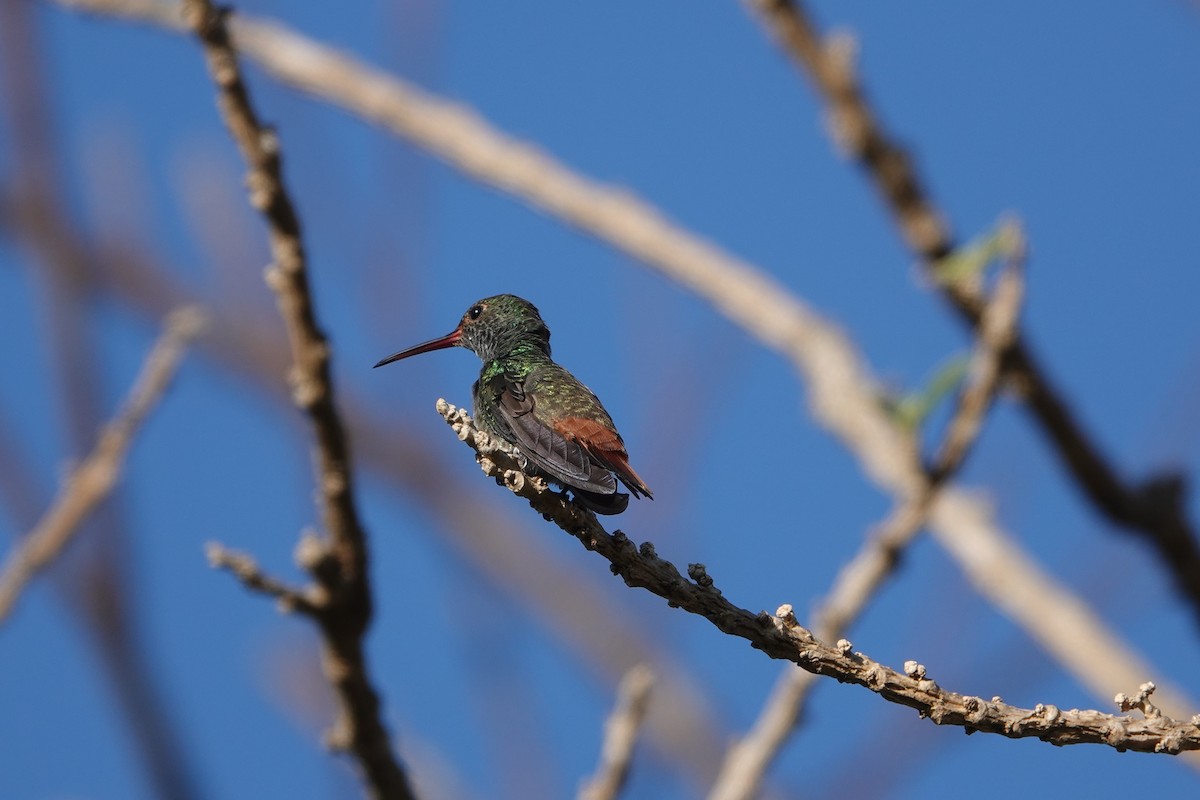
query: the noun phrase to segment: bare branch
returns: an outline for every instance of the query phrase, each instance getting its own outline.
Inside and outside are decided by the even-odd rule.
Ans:
[[[862,165],[883,196],[905,241],[930,269],[956,249],[952,233],[918,177],[907,152],[886,133],[860,87],[853,63],[853,46],[845,35],[824,41],[799,0],[748,0],[782,48],[810,78],[829,108],[833,140]],[[1147,539],[1200,619],[1200,544],[1186,513],[1182,480],[1177,476],[1160,476],[1142,484],[1128,483],[1082,426],[1019,330],[1004,353],[1003,367],[1057,453],[1094,505],[1113,521]],[[978,288],[968,283],[945,283],[940,286],[962,319],[976,329],[981,328],[985,302]]]
[[[619,795],[627,779],[637,736],[643,720],[655,680],[653,672],[644,664],[638,664],[629,670],[618,685],[616,706],[605,724],[600,763],[596,772],[581,789],[578,796],[582,800],[615,800]]]
[[[319,605],[302,590],[293,587],[264,573],[251,555],[229,550],[219,543],[211,542],[206,545],[206,555],[211,565],[215,568],[227,570],[236,577],[249,589],[260,592],[276,599],[281,610],[286,612],[295,611],[311,616],[316,616],[319,612]]]
[[[173,378],[188,343],[199,334],[203,324],[203,315],[197,308],[181,308],[168,317],[164,332],[147,357],[122,410],[104,429],[94,451],[73,470],[54,501],[38,523],[12,550],[0,572],[0,623],[7,618],[28,582],[55,559],[72,539],[82,523],[102,501],[107,498],[119,480],[125,457],[144,420],[155,407]]]
[[[217,88],[220,112],[249,169],[248,184],[251,204],[261,212],[268,226],[273,263],[266,273],[266,281],[274,291],[287,331],[293,359],[291,378],[294,403],[308,415],[317,440],[314,454],[324,527],[330,539],[317,547],[323,551],[313,558],[311,572],[325,592],[316,617],[322,631],[326,676],[334,686],[339,702],[339,716],[327,740],[334,747],[352,751],[362,766],[371,795],[382,798],[411,798],[412,794],[407,775],[396,757],[379,713],[379,698],[367,676],[362,643],[373,610],[367,572],[367,541],[354,502],[347,440],[335,407],[329,366],[330,348],[316,320],[309,288],[299,220],[282,179],[277,135],[259,122],[249,97],[226,26],[226,11],[217,9],[206,0],[187,0],[184,4],[184,20],[203,45],[209,72]],[[284,596],[293,603],[300,596],[290,591]]]
[[[87,236],[57,238],[51,219],[69,218],[71,206],[68,173],[54,107],[54,82],[46,65],[45,30],[50,22],[33,2],[0,3],[0,77],[10,162],[5,184],[26,209],[21,239],[30,247],[29,275],[42,289],[47,351],[43,356],[55,387],[64,442],[71,456],[79,458],[91,450],[108,413],[101,397],[101,348],[94,329],[94,261],[90,245],[71,246]],[[120,492],[115,492],[90,515],[73,549],[75,557],[54,572],[54,583],[98,654],[101,667],[155,794],[168,800],[185,800],[198,796],[197,772],[178,732],[178,720],[143,643],[143,619],[134,612],[138,582],[130,579],[137,560],[129,558],[131,524],[120,502]],[[40,488],[25,493],[16,527],[22,531],[31,528],[48,502]],[[0,481],[7,496],[29,488],[8,474]],[[156,327],[174,304],[153,314]],[[5,451],[5,459],[16,458],[17,451]]]
[[[936,260],[954,250],[947,225],[930,200],[913,167],[906,151],[887,136],[865,100],[854,71],[854,43],[844,35],[822,43],[816,29],[798,4],[787,0],[748,0],[782,48],[809,76],[829,107],[829,128],[832,137],[841,149],[862,164],[891,209],[907,244],[927,260]]]
[[[474,449],[483,472],[528,501],[533,509],[609,561],[614,574],[620,576],[628,586],[645,589],[684,610],[703,617],[726,634],[741,637],[772,658],[788,660],[810,672],[868,688],[890,702],[908,706],[937,723],[1016,738],[1034,737],[1058,745],[1100,743],[1122,750],[1172,753],[1200,750],[1200,718],[1185,723],[1162,716],[1151,719],[1126,718],[1091,710],[1063,711],[1054,706],[1040,704],[1032,709],[1013,707],[994,697],[991,701],[946,691],[926,676],[924,666],[909,661],[901,673],[852,650],[851,643],[842,639],[835,647],[822,643],[798,623],[790,605],[782,605],[775,614],[755,614],[726,600],[702,564],[690,565],[685,579],[674,565],[657,557],[652,543],[637,546],[620,531],[609,534],[590,512],[567,500],[564,494],[550,489],[543,480],[523,473],[511,447],[477,428],[467,413],[440,399],[437,410],[464,443]]]
[[[903,501],[921,490],[925,478],[911,445],[879,409],[871,378],[854,348],[839,331],[761,270],[669,222],[653,208],[630,193],[603,186],[578,175],[536,149],[501,134],[468,109],[431,97],[398,79],[273,24],[242,19],[236,26],[239,44],[267,70],[283,80],[377,122],[482,181],[505,190],[635,256],[699,294],[738,325],[792,360],[809,381],[813,414],[856,454],[869,478]],[[1164,526],[1181,535],[1170,540],[1177,549],[1171,566],[1188,573],[1190,534],[1182,518]],[[1010,611],[1025,608],[1004,582],[976,583],[983,594]],[[1082,668],[1093,676],[1086,681],[1092,686],[1096,666],[1076,662],[1055,636],[1042,644],[1075,670]],[[999,536],[994,522],[978,507],[971,516],[982,534]],[[1044,630],[1045,617],[1033,610],[1034,619],[1018,619],[1026,628]],[[1173,497],[1175,484],[1156,485],[1157,494]],[[935,526],[961,517],[934,515]],[[1064,407],[1059,406],[1062,425],[1073,424]],[[73,5],[87,7],[98,0],[71,0]],[[1196,572],[1197,598],[1200,606],[1200,571]],[[153,21],[142,9],[129,13]],[[956,493],[955,502],[972,503]],[[1093,618],[1092,630],[1102,630]]]
[[[468,566],[514,595],[526,610],[569,648],[578,661],[614,685],[635,662],[646,661],[673,680],[659,685],[645,728],[653,744],[682,767],[685,778],[707,786],[726,740],[726,725],[716,716],[693,674],[658,643],[640,619],[605,602],[596,576],[536,545],[524,527],[475,502],[462,502],[467,493],[485,491],[453,469],[423,440],[404,432],[395,416],[384,418],[355,397],[343,393],[339,404],[351,441],[358,443],[357,458],[398,487],[425,503],[440,522],[440,532]],[[277,401],[289,401],[276,378],[277,365],[287,362],[286,340],[263,319],[239,312],[235,303],[222,302],[211,310],[212,323],[202,345],[231,373]],[[193,300],[193,294],[170,277],[178,271],[152,263],[144,245],[124,240],[88,244],[102,278],[98,287],[137,314],[159,316],[165,308]],[[15,236],[23,235],[24,204],[0,192],[0,226]],[[56,239],[75,250],[84,247],[78,233],[67,220],[55,215],[45,220]]]
[[[825,642],[842,638],[897,566],[901,555],[925,525],[931,503],[942,485],[956,474],[982,428],[982,422],[999,386],[1001,356],[1014,334],[1022,298],[1023,247],[1018,247],[997,281],[972,358],[968,383],[960,394],[957,407],[923,485],[914,497],[901,501],[884,522],[867,539],[860,550],[840,571],[832,588],[814,611],[814,635]],[[708,800],[746,800],[757,796],[765,773],[798,725],[809,692],[816,686],[815,674],[788,667],[780,676],[750,731],[729,748]]]
[[[632,195],[588,181],[540,152],[500,134],[467,109],[432,98],[397,79],[272,24],[240,22],[237,39],[270,73],[379,123],[483,181],[506,190],[636,256],[697,292],[746,330],[791,359],[809,381],[813,414],[854,452],[869,477],[901,502],[917,493],[925,480],[912,446],[879,408],[872,378],[855,349],[835,327],[818,316],[760,270],[666,221],[657,211]],[[933,531],[982,593],[1026,627],[1038,641],[1094,690],[1142,667],[1100,623],[1010,544],[981,503],[948,486],[930,510]],[[975,552],[1003,554],[1005,568],[1028,566],[1035,572],[1021,583],[996,576]],[[1072,645],[1081,640],[1119,647],[1097,664]],[[1065,599],[1071,607],[1060,614],[1043,613],[1052,603],[1045,598]],[[1084,628],[1061,627],[1078,623]]]

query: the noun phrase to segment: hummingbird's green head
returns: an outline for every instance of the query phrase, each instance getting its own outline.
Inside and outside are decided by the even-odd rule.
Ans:
[[[477,301],[465,312],[456,329],[447,335],[396,353],[378,362],[376,367],[421,353],[457,346],[472,350],[485,362],[497,359],[524,345],[537,347],[550,355],[550,331],[543,321],[536,307],[528,301],[511,294],[502,294]]]
[[[464,314],[457,329],[460,333],[460,340],[457,344],[473,351],[484,361],[490,361],[509,353],[522,344],[533,344],[549,353],[550,332],[535,306],[525,299],[509,294],[502,294],[481,300],[471,306]]]

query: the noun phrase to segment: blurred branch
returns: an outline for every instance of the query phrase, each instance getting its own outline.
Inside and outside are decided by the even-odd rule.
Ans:
[[[924,527],[932,501],[942,485],[956,474],[981,430],[982,421],[998,390],[1002,354],[1014,336],[1023,294],[1022,279],[1024,248],[1020,246],[1006,263],[987,308],[968,372],[969,377],[933,463],[926,470],[925,481],[915,496],[901,502],[877,530],[870,535],[856,555],[840,571],[831,590],[815,609],[814,636],[824,642],[842,638],[886,580],[895,572],[904,550]],[[798,724],[809,693],[816,684],[816,675],[798,668],[785,668],[750,731],[729,748],[719,774],[708,796],[710,800],[746,800],[757,796],[766,771]]]
[[[824,42],[800,0],[749,0],[776,40],[811,80],[828,106],[834,141],[862,165],[883,196],[905,241],[931,271],[957,249],[951,232],[921,183],[906,151],[887,135],[861,89],[855,71],[852,42],[847,36],[831,37]],[[1158,476],[1142,484],[1127,483],[1082,426],[1019,330],[1005,352],[1004,367],[1008,378],[1024,400],[1061,459],[1094,506],[1114,522],[1148,540],[1196,616],[1200,620],[1200,544],[1186,513],[1183,479],[1177,475]],[[971,282],[940,283],[942,290],[962,319],[976,329],[981,325],[985,302],[979,288]]]
[[[618,686],[616,707],[605,723],[600,763],[596,772],[581,789],[578,796],[580,800],[615,800],[619,795],[627,779],[638,733],[642,723],[655,679],[653,672],[645,665],[637,664],[625,675]]]
[[[196,308],[184,308],[175,312],[167,319],[165,331],[146,359],[122,410],[104,429],[95,449],[68,477],[55,500],[32,531],[13,547],[0,572],[0,623],[6,620],[27,583],[58,556],[71,540],[89,514],[107,498],[118,481],[125,458],[136,434],[171,382],[188,343],[201,331],[203,316]]]
[[[1172,753],[1200,750],[1200,713],[1185,723],[1159,714],[1140,719],[1088,710],[1062,711],[1055,706],[1040,704],[1033,709],[1017,708],[995,698],[990,701],[946,691],[926,676],[924,667],[913,660],[905,663],[903,674],[852,650],[851,643],[843,639],[835,647],[822,643],[797,622],[790,605],[782,605],[774,615],[750,612],[726,600],[702,564],[691,564],[685,579],[674,565],[658,557],[649,541],[637,546],[619,531],[610,535],[591,513],[567,500],[564,494],[550,488],[543,479],[524,474],[511,447],[477,428],[467,413],[440,399],[436,408],[460,439],[474,450],[484,473],[526,500],[534,510],[610,562],[613,573],[631,587],[644,588],[674,606],[705,618],[725,634],[743,638],[770,657],[787,660],[810,672],[868,688],[890,702],[908,706],[938,724],[960,726],[970,732],[980,731],[1015,738],[1038,738],[1056,745],[1094,743],[1122,750]]]
[[[0,2],[0,58],[7,126],[13,170],[5,186],[21,200],[21,240],[30,248],[29,275],[44,293],[44,338],[49,348],[45,357],[68,455],[78,458],[92,449],[106,413],[102,393],[100,340],[93,329],[93,260],[85,235],[63,240],[56,235],[59,220],[70,219],[69,183],[63,167],[72,161],[64,155],[54,116],[54,82],[47,79],[42,18],[32,0]],[[91,513],[69,556],[60,560],[54,581],[99,657],[106,688],[110,689],[154,795],[171,800],[188,800],[201,794],[199,775],[176,727],[176,713],[143,644],[144,628],[133,610],[147,600],[136,596],[138,584],[131,574],[137,561],[130,554],[133,527],[123,512],[118,490]],[[43,491],[28,494],[25,502],[39,507],[32,515],[19,514],[18,530],[32,526],[41,510]],[[166,307],[153,316],[155,329],[168,311]]]
[[[243,20],[233,22],[239,45],[274,76],[378,123],[483,182],[500,188],[636,257],[700,295],[739,326],[792,361],[808,382],[812,414],[855,454],[867,476],[901,503],[920,492],[926,475],[910,441],[881,408],[874,378],[848,338],[765,272],[666,220],[657,210],[634,195],[593,182],[537,150],[500,133],[467,108],[436,99],[393,77],[275,24]],[[929,519],[933,534],[984,596],[1007,613],[1085,684],[1104,697],[1142,680],[1148,670],[1078,599],[1059,586],[1006,538],[982,503],[947,485],[933,501]],[[125,11],[141,19],[155,19],[141,10]],[[70,0],[73,7],[89,6],[94,0]],[[993,564],[977,557],[982,552],[1000,560]],[[1012,569],[1028,571],[1018,576],[1005,574]]]
[[[806,72],[829,107],[829,130],[836,144],[864,167],[888,205],[907,244],[927,261],[934,261],[951,253],[954,249],[948,227],[929,197],[913,167],[908,153],[886,135],[863,95],[853,68],[855,49],[853,40],[846,36],[831,37],[826,43],[821,40],[800,4],[791,0],[747,0],[785,52]]]
[[[728,729],[710,708],[695,676],[656,643],[642,620],[608,601],[593,575],[532,542],[526,530],[481,503],[463,501],[479,488],[445,465],[444,458],[423,441],[398,428],[395,414],[384,419],[355,397],[343,394],[341,403],[351,440],[359,444],[358,455],[370,468],[428,506],[440,524],[441,534],[467,564],[514,596],[574,653],[579,663],[595,671],[612,686],[634,663],[650,662],[659,674],[671,674],[672,681],[660,683],[646,723],[648,735],[659,749],[683,766],[682,775],[704,786],[712,780]],[[273,401],[289,401],[276,375],[287,361],[286,340],[256,314],[243,313],[234,297],[203,298],[211,305],[211,325],[201,344],[227,369],[252,386],[268,392]],[[198,300],[172,277],[180,270],[151,263],[144,247],[126,241],[103,241],[87,244],[100,274],[98,286],[136,313],[158,317],[171,306]],[[22,223],[26,210],[20,202],[0,191],[0,227],[19,237],[28,230]],[[84,244],[67,219],[56,216],[46,221],[55,238],[76,252]]]
[[[278,601],[280,610],[286,613],[294,611],[316,618],[320,612],[320,601],[309,597],[303,590],[292,587],[279,580],[265,574],[249,554],[232,551],[215,542],[210,542],[206,547],[206,554],[212,567],[229,571],[248,588],[274,598]]]
[[[339,701],[339,717],[330,736],[331,745],[352,751],[362,766],[370,794],[382,798],[412,798],[406,773],[398,761],[380,715],[378,696],[368,677],[362,643],[373,610],[367,568],[367,540],[354,503],[351,464],[344,429],[336,410],[329,367],[330,347],[317,324],[308,285],[306,259],[301,239],[300,223],[282,180],[279,145],[276,135],[260,123],[250,101],[226,25],[226,11],[216,9],[206,0],[185,0],[185,21],[203,45],[206,62],[217,92],[222,117],[250,170],[247,180],[251,204],[263,215],[268,227],[273,264],[267,270],[266,281],[275,293],[288,335],[293,359],[291,379],[294,403],[309,416],[317,441],[314,454],[327,541],[313,540],[307,566],[323,591],[312,608],[323,636],[323,665]]]
[[[872,480],[901,502],[919,492],[925,475],[911,444],[881,410],[873,379],[854,348],[835,326],[817,315],[763,271],[665,220],[655,209],[629,193],[604,186],[580,176],[538,150],[499,133],[470,110],[431,97],[401,81],[274,24],[235,19],[235,35],[244,52],[277,77],[376,122],[485,183],[501,188],[637,257],[708,300],[719,311],[794,363],[808,381],[814,417],[844,441]],[[1147,669],[1074,597],[1059,587],[1005,537],[981,503],[948,486],[937,495],[930,512],[931,530],[981,592],[1029,631],[1036,640],[1092,689],[1111,696],[1111,682],[1141,672],[1121,686],[1141,682]],[[1005,575],[977,556],[981,552],[1000,559]],[[1006,573],[1014,568],[1030,570],[1018,580]],[[1096,660],[1095,655],[1110,646],[1117,649]]]

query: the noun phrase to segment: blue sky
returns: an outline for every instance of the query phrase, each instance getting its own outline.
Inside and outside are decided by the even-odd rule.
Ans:
[[[283,138],[286,175],[305,225],[319,316],[334,346],[338,390],[384,442],[397,431],[419,443],[427,461],[398,471],[448,471],[482,518],[517,530],[586,597],[596,592],[619,625],[628,625],[701,685],[722,741],[752,722],[781,666],[646,593],[623,588],[601,561],[487,481],[432,409],[437,397],[467,405],[478,362],[464,350],[433,354],[374,372],[377,358],[449,330],[471,301],[503,290],[534,300],[554,333],[555,355],[604,399],[656,501],[631,504],[619,527],[676,563],[703,562],[731,601],[757,611],[792,602],[803,618],[888,505],[837,442],[811,422],[796,372],[688,292],[622,254],[461,175],[366,124],[249,71],[256,103]],[[890,132],[911,148],[933,197],[962,241],[985,232],[1005,213],[1021,218],[1031,243],[1024,329],[1089,430],[1131,477],[1200,466],[1197,214],[1200,209],[1200,12],[1185,2],[1073,6],[866,2],[814,5],[822,26],[856,34],[863,82]],[[918,386],[969,341],[919,275],[867,180],[833,150],[814,94],[740,3],[485,4],[255,2],[238,7],[273,18],[475,109],[504,132],[533,142],[587,176],[633,190],[673,219],[761,267],[849,333],[882,379],[899,390]],[[290,557],[300,529],[316,525],[306,431],[297,414],[262,387],[279,387],[283,365],[248,376],[204,349],[192,356],[134,448],[120,498],[133,617],[204,797],[356,797],[354,776],[318,744],[327,713],[310,629],[206,567],[202,545],[213,538],[253,553],[272,571],[299,579]],[[408,759],[441,764],[467,797],[567,797],[595,764],[613,678],[562,640],[487,546],[488,526],[454,535],[422,491],[389,476],[377,442],[358,441],[360,506],[371,533],[378,610],[367,649],[390,725]],[[257,331],[230,346],[243,355],[281,329],[261,272],[268,259],[262,226],[246,204],[237,155],[220,125],[197,46],[181,37],[38,5],[34,16],[66,196],[75,222],[97,240],[134,242],[193,297]],[[1017,779],[1051,792],[1102,795],[1121,785],[1156,794],[1195,791],[1197,774],[1178,760],[939,729],[861,689],[826,682],[770,778],[779,795],[938,797],[970,783],[977,798],[1006,796]],[[72,582],[96,549],[81,546],[53,577],[36,583],[0,634],[0,783],[7,797],[153,797],[92,643],[69,599]],[[1087,507],[1021,408],[1001,401],[961,479],[990,499],[1007,530],[1161,672],[1197,697],[1198,631],[1152,553]],[[856,647],[893,666],[915,657],[943,687],[1017,703],[1107,709],[980,596],[934,543],[921,540],[851,634]],[[72,453],[46,335],[44,266],[5,231],[0,237],[1,413],[44,503]],[[85,312],[105,415],[118,405],[156,331],[156,317],[119,292],[100,293]],[[640,751],[628,798],[684,798],[699,791],[652,747]],[[0,168],[9,177],[20,167],[9,129],[0,127]],[[0,536],[7,545],[30,521],[3,507]]]

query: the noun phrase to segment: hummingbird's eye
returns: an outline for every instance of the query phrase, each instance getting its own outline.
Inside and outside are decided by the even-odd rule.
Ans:
[[[473,320],[479,318],[483,311],[483,305],[474,305],[468,312],[468,316]]]

